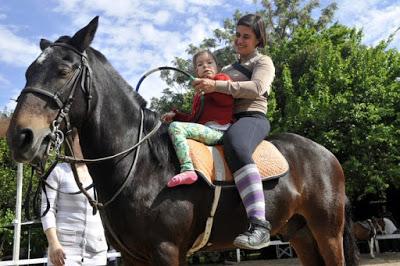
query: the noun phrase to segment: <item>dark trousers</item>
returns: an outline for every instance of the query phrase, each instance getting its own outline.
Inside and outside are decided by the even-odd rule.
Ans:
[[[268,134],[270,130],[270,123],[264,114],[258,113],[254,113],[252,114],[240,114],[236,116],[237,121],[230,127],[224,135],[223,142],[225,158],[230,169],[233,173],[248,164],[255,164],[251,156],[258,145]]]

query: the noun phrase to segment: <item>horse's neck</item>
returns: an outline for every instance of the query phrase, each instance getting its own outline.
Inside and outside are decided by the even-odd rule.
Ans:
[[[91,143],[90,147],[85,150],[91,156],[106,156],[120,151],[128,145],[133,143],[137,138],[140,121],[141,111],[141,107],[137,100],[135,100],[134,93],[129,85],[108,62],[103,62],[98,58],[101,56],[91,49],[89,54],[92,68],[93,92],[93,101],[87,121],[82,125],[82,129],[80,133],[85,135],[86,139],[85,141]]]
[[[127,83],[119,76],[114,73],[107,77],[102,76],[105,72],[103,68],[103,72],[98,77],[93,69],[94,78],[97,82],[95,89],[96,96],[96,101],[87,123],[83,124],[80,131],[82,142],[82,146],[85,158],[96,158],[109,156],[125,150],[135,145],[138,141],[142,116],[144,121],[144,134],[150,131],[158,122],[155,114],[148,110],[142,110],[143,103],[140,103],[141,97],[135,95]],[[99,192],[103,191],[106,199],[119,188],[127,176],[129,170],[133,163],[135,152],[131,152],[126,155],[122,155],[115,159],[105,161],[89,165],[89,168]],[[168,141],[160,139],[162,134],[156,133],[149,141],[145,141],[141,147],[138,162],[141,174],[131,173],[132,182],[150,182],[148,178],[159,167],[160,163],[154,162],[154,154],[158,154],[158,150],[162,150],[166,151],[164,157],[168,160],[169,154]],[[138,170],[133,168],[133,172]]]

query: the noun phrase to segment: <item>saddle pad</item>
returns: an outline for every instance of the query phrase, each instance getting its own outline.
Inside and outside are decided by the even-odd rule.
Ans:
[[[188,143],[190,148],[190,154],[195,170],[201,174],[205,178],[208,183],[213,184],[223,182],[233,183],[233,176],[224,158],[222,145],[208,146],[194,140],[188,139]],[[260,172],[260,174],[263,180],[276,178],[282,176],[289,170],[289,166],[285,158],[275,146],[271,142],[263,141],[256,149],[252,157],[256,164]]]

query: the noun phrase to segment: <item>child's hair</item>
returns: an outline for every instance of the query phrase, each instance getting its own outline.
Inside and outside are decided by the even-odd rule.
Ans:
[[[193,68],[196,73],[196,67],[197,69],[196,62],[197,58],[201,55],[203,54],[207,54],[211,56],[216,64],[218,69],[219,69],[219,66],[216,59],[215,55],[209,50],[201,50],[197,52],[196,53],[193,57],[192,64],[193,62]]]
[[[240,18],[238,22],[237,21],[237,26],[241,25],[244,26],[250,27],[253,31],[255,33],[256,37],[259,41],[257,47],[263,48],[266,44],[266,36],[265,25],[263,20],[261,16],[257,14],[247,14]]]

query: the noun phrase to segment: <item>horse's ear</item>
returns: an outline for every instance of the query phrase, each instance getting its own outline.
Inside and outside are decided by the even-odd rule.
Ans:
[[[40,49],[43,51],[44,50],[52,44],[52,42],[49,42],[51,41],[45,39],[41,39],[40,42]]]
[[[72,45],[77,49],[82,52],[88,48],[93,40],[98,26],[98,21],[99,17],[97,15],[89,24],[80,30],[72,37],[71,41],[71,45]]]

